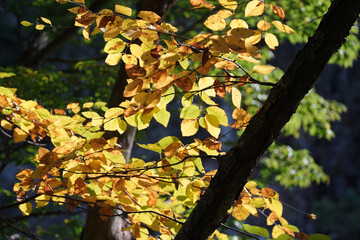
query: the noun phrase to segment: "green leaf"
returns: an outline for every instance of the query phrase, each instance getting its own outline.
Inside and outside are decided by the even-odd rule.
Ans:
[[[0,79],[12,77],[17,75],[15,73],[1,72],[0,73]]]
[[[24,20],[25,21],[21,21],[21,25],[25,26],[26,27],[33,25],[32,23]]]
[[[102,191],[101,190],[101,189],[98,184],[99,183],[93,182],[92,182],[88,184],[87,185],[86,187],[91,196],[95,196],[100,195]]]
[[[248,225],[249,224],[243,224],[243,226],[245,230],[246,231],[250,233],[264,237],[269,238],[269,233],[267,229],[261,227]]]
[[[307,240],[331,240],[331,237],[326,235],[320,234],[311,234],[310,236],[309,234],[309,239]]]
[[[201,112],[200,108],[199,107],[194,105],[190,105],[190,106],[183,108],[180,114],[180,118],[187,119],[195,119],[200,116]]]

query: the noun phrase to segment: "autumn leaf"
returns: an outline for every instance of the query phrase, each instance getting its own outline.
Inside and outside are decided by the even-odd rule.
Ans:
[[[18,143],[23,141],[27,138],[28,134],[29,133],[27,133],[21,129],[17,127],[13,129],[13,135],[14,143]]]
[[[21,25],[25,26],[25,27],[33,25],[33,23],[26,21],[21,21]]]
[[[233,0],[219,0],[219,3],[224,7],[229,9],[234,10],[238,7],[238,5],[237,1]]]
[[[43,30],[45,27],[45,25],[43,24],[36,24],[35,29],[38,30]]]
[[[32,211],[32,204],[29,202],[27,202],[19,205],[19,209],[20,209],[24,216],[26,216],[30,215],[30,214]]]
[[[197,132],[199,128],[199,124],[197,120],[195,119],[184,119],[181,123],[181,128],[182,136],[192,136],[197,133]]]
[[[290,27],[277,20],[275,21],[273,21],[272,24],[278,29],[283,32],[288,33],[295,33],[295,31]]]
[[[257,65],[253,67],[252,72],[253,73],[264,74],[264,75],[269,73],[273,71],[275,68],[275,67],[268,65]]]
[[[272,11],[282,19],[286,18],[285,17],[285,15],[283,9],[280,7],[278,7],[271,3],[270,6]]]
[[[234,105],[235,106],[238,108],[242,107],[241,106],[241,95],[242,97],[240,90],[234,87],[232,87],[232,102]]]
[[[52,24],[50,20],[44,17],[40,17],[43,22],[49,24],[51,27],[52,25]]]
[[[131,16],[132,14],[132,9],[128,7],[120,5],[115,5],[115,12],[118,13],[122,14],[126,16]]]
[[[265,42],[268,46],[271,49],[275,49],[275,47],[279,46],[279,43],[275,35],[270,33],[266,33],[265,38]]]
[[[251,0],[247,5],[245,9],[245,17],[256,16],[262,15],[263,14],[266,7],[266,6],[262,1],[256,0]]]
[[[270,29],[271,25],[271,23],[269,23],[263,20],[260,20],[257,24],[257,28],[262,31],[266,31]]]
[[[270,235],[267,229],[262,227],[254,226],[252,226],[248,224],[243,224],[244,230],[252,234],[253,234],[264,237],[265,238],[269,238]]]
[[[208,17],[204,23],[205,26],[210,29],[214,31],[218,31],[222,30],[226,27],[226,23],[224,19],[219,16],[215,14]]]
[[[160,16],[153,12],[149,11],[141,11],[136,15],[146,21],[148,21],[150,23],[154,23],[160,20],[161,18]]]

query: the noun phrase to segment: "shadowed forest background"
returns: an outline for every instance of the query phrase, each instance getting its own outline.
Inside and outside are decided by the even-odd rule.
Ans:
[[[281,136],[265,155],[251,178],[257,180],[261,186],[268,186],[279,192],[282,200],[286,203],[303,211],[317,214],[317,221],[312,221],[288,208],[284,213],[294,225],[303,227],[305,232],[331,235],[332,239],[352,239],[360,234],[360,161],[360,127],[358,123],[360,115],[360,63],[357,59],[360,47],[359,36],[359,23],[357,23],[342,49],[332,58],[331,63],[325,68],[312,92],[306,97]],[[104,61],[106,56],[102,50],[104,42],[101,36],[93,36],[91,42],[85,40],[78,29],[73,26],[73,15],[67,12],[68,6],[61,5],[51,0],[24,1],[20,0],[3,0],[0,5],[0,72],[15,72],[16,76],[0,79],[0,85],[19,89],[16,93],[24,99],[35,99],[47,108],[65,108],[69,102],[109,101],[119,68],[106,65]],[[330,3],[326,0],[316,1],[294,0],[292,1],[277,1],[286,11],[286,23],[296,31],[294,35],[279,34],[280,45],[274,52],[268,49],[261,52],[267,61],[278,69],[264,79],[276,82],[286,70],[308,38],[314,31]],[[63,207],[52,205],[38,211],[24,218],[19,210],[7,210],[0,212],[3,218],[13,218],[19,226],[25,225],[42,239],[79,239],[85,220],[85,212],[80,210],[68,211]],[[36,152],[36,147],[23,143],[14,143],[1,129],[0,138],[0,206],[14,201],[13,185],[16,180],[14,176],[23,168],[32,166],[31,158]],[[187,0],[178,0],[166,10],[165,21],[179,28],[179,34],[189,37],[206,30],[202,24],[210,13],[204,9],[190,10],[191,6]],[[179,122],[172,121],[167,129],[156,123],[149,129],[137,132],[135,138],[136,142],[151,143],[169,135],[179,135]],[[104,8],[112,9],[115,4],[121,4],[136,9],[147,0],[131,1],[92,0],[85,3],[94,11]],[[55,28],[38,31],[33,28],[26,28],[19,23],[23,20],[34,21],[41,16],[51,18]],[[266,92],[262,87],[254,88],[245,92],[249,96],[244,104],[251,106],[260,106],[266,97]],[[0,236],[13,236],[9,239],[21,239],[17,232],[0,221]],[[151,161],[152,155],[135,144],[131,155]],[[226,135],[222,149],[227,152],[239,135],[234,131]],[[179,107],[174,104],[170,106],[170,113],[179,114]],[[214,162],[203,163],[206,169],[212,169]],[[221,106],[230,111],[226,101]],[[242,239],[236,235],[233,239]],[[199,134],[205,135],[205,131]]]

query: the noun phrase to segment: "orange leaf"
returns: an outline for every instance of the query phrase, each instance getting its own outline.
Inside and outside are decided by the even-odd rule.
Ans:
[[[278,7],[274,5],[271,3],[270,6],[272,11],[282,19],[286,18],[285,17],[285,15],[283,9],[280,7]]]
[[[257,24],[257,28],[261,30],[262,31],[268,31],[266,30],[270,29],[271,25],[271,23],[269,23],[263,20],[260,20]]]
[[[147,202],[147,206],[151,207],[155,205],[157,202],[158,195],[157,193],[153,191],[149,191],[148,194],[149,192],[149,200]]]

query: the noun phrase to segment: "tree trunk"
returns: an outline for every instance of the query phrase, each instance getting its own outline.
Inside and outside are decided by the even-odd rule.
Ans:
[[[297,108],[301,100],[313,86],[317,78],[333,53],[339,49],[348,34],[351,27],[359,16],[360,0],[334,0],[313,36],[297,55],[294,61],[285,74],[272,90],[260,111],[255,115],[241,137],[220,163],[220,167],[209,187],[196,206],[174,240],[187,240],[191,239],[204,240],[219,226],[227,211],[238,197],[251,172],[256,166],[258,160],[278,135],[283,127]]]
[[[122,229],[128,227],[129,225],[128,221],[119,216],[109,218],[108,221],[103,221],[97,213],[97,209],[89,208],[89,211],[87,215],[86,222],[81,238],[81,240],[129,240],[134,238],[130,230],[123,232]],[[119,65],[119,70],[115,85],[114,85],[111,96],[108,103],[108,107],[115,107],[125,100],[123,92],[127,83],[127,78],[125,67],[125,65],[122,61]],[[105,134],[105,138],[118,137],[118,142],[121,146],[122,152],[126,160],[129,161],[133,144],[134,137],[136,132],[136,128],[128,125],[127,130],[121,135],[117,134],[117,132],[109,132]],[[158,14],[163,19],[168,11],[175,2],[177,0],[141,0],[138,6],[139,11],[144,10],[152,11]]]

